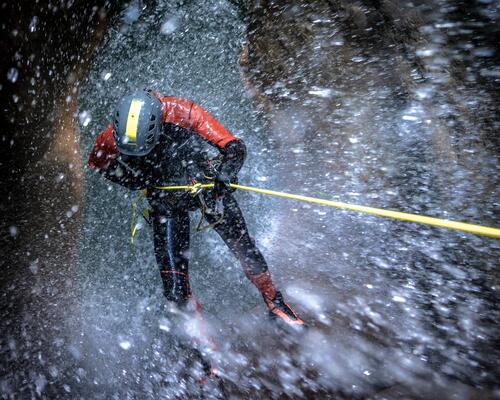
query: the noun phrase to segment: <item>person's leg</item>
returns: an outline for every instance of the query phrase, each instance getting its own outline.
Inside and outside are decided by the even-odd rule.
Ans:
[[[214,228],[235,256],[239,261],[248,279],[255,285],[262,295],[266,304],[270,310],[271,316],[280,318],[289,324],[303,324],[303,322],[291,308],[284,301],[282,295],[276,288],[274,284],[266,262],[260,250],[256,247],[254,239],[250,235],[243,215],[239,207],[237,202],[232,195],[226,194],[223,199],[224,211],[224,217],[222,221],[214,227]],[[218,218],[207,214],[207,220],[211,223],[215,222]]]
[[[188,271],[188,263],[187,252],[189,249],[190,234],[189,227],[189,215],[187,211],[179,210],[154,210],[153,215],[154,247],[157,263],[159,267],[164,289],[164,295],[170,301],[176,302],[180,305],[185,305],[191,294]]]
[[[184,210],[168,210],[158,207],[162,210],[153,212],[154,243],[156,260],[159,267],[164,289],[164,294],[167,300],[174,302],[196,318],[198,331],[200,332],[195,333],[195,342],[209,347],[215,350],[215,344],[212,338],[208,334],[206,325],[201,312],[201,306],[192,295],[189,282],[187,250],[189,250],[190,236],[189,212]]]

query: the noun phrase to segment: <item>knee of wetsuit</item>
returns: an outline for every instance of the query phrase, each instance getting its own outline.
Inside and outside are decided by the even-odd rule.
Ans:
[[[260,262],[254,263],[256,262],[253,263],[247,263],[244,268],[244,272],[246,276],[250,279],[252,278],[250,277],[256,276],[263,273],[268,272],[268,267],[266,263]]]
[[[163,270],[161,272],[164,289],[164,295],[167,300],[180,304],[184,304],[191,296],[191,291],[187,274],[181,272],[173,271],[169,271]]]

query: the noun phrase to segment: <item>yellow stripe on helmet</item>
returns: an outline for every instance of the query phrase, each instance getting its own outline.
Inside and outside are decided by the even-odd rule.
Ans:
[[[133,99],[130,107],[127,119],[126,130],[125,134],[129,141],[129,144],[135,144],[137,136],[137,131],[139,119],[140,112],[144,102],[140,100]]]

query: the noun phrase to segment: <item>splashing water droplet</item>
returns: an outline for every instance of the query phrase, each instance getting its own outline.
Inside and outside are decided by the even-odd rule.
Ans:
[[[10,68],[7,73],[7,79],[13,83],[14,83],[17,81],[18,77],[18,70],[15,68]]]

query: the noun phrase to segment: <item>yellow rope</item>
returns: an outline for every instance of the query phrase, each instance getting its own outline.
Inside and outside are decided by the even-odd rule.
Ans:
[[[130,228],[131,230],[131,243],[134,244],[134,239],[138,229],[139,229],[139,224],[137,221],[137,208],[138,204],[145,194],[145,190],[141,190],[137,195],[132,201],[132,215]]]
[[[293,199],[333,207],[355,211],[406,221],[456,230],[497,238],[500,238],[500,229],[496,228],[442,219],[414,214],[400,212],[346,203],[298,195],[235,184],[231,184],[230,187],[238,189],[263,194]],[[163,190],[194,190],[192,185],[186,186],[160,186],[155,188]],[[207,188],[213,188],[214,184],[200,184],[196,187]]]

